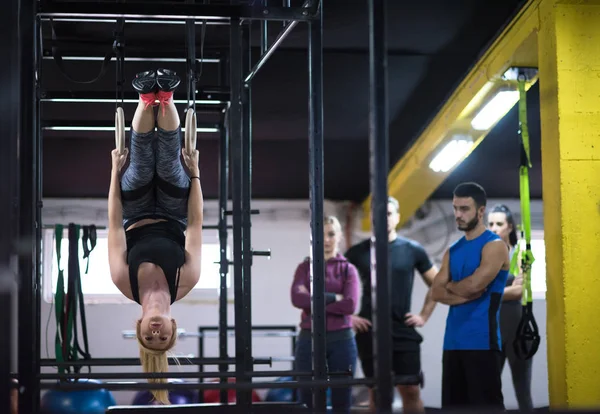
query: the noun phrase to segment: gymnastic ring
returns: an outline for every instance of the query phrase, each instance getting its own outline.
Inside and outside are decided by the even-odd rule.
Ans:
[[[186,113],[185,132],[185,151],[189,154],[193,154],[196,148],[197,134],[197,130],[196,113],[192,108],[188,108]]]
[[[115,114],[115,146],[119,154],[123,154],[125,151],[125,132],[124,113],[122,107],[117,107]]]

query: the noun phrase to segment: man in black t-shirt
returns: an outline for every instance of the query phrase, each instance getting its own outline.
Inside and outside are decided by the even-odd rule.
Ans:
[[[395,230],[400,218],[398,201],[392,197],[388,197],[388,232],[391,287],[393,357],[393,368],[395,376],[402,377],[403,384],[397,387],[402,399],[404,412],[423,412],[424,408],[420,395],[420,387],[422,380],[420,345],[423,339],[415,328],[423,326],[431,315],[436,304],[431,298],[431,290],[427,293],[423,307],[419,314],[411,314],[411,302],[415,269],[419,272],[426,284],[430,287],[438,271],[437,267],[433,265],[424,248],[418,242],[398,236]],[[351,247],[345,255],[349,262],[357,266],[363,287],[360,312],[353,317],[353,326],[356,331],[356,339],[359,357],[365,377],[372,378],[374,374],[373,357],[373,339],[371,327],[372,313],[370,240],[367,239]],[[374,395],[372,388],[370,394],[370,409],[375,410]]]

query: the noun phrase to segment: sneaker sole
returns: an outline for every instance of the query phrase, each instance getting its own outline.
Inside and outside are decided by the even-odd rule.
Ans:
[[[159,77],[157,80],[157,85],[159,89],[166,92],[170,92],[175,90],[179,85],[181,81],[180,80],[179,78],[175,78],[171,76],[167,76],[169,77]]]
[[[145,72],[137,73],[136,78],[133,79],[132,84],[133,88],[140,94],[144,94],[156,91],[157,87],[157,82],[156,75],[154,71],[149,71]]]

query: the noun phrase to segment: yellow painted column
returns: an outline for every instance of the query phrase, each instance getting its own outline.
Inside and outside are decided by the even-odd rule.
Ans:
[[[542,164],[544,215],[547,273],[547,330],[550,408],[587,408],[600,406],[600,321],[597,315],[600,308],[600,1],[570,1],[542,0],[540,4],[540,30],[538,37],[542,142]]]

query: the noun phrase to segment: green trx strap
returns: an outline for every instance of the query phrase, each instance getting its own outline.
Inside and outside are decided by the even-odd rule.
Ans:
[[[519,114],[521,158],[520,167],[520,191],[521,213],[521,230],[522,236],[514,255],[513,259],[520,254],[521,264],[521,269],[523,277],[522,310],[522,316],[517,328],[516,337],[513,344],[516,355],[522,359],[528,359],[534,356],[539,346],[540,338],[537,324],[533,315],[532,306],[531,269],[535,260],[531,248],[531,220],[529,182],[529,170],[532,166],[531,161],[527,117],[525,82],[524,76],[520,74],[518,82],[520,100],[518,104]],[[511,262],[511,271],[513,267]]]
[[[58,277],[55,298],[55,309],[57,329],[55,340],[55,350],[57,363],[64,363],[70,361],[77,361],[80,355],[85,359],[91,359],[89,351],[83,294],[81,284],[79,261],[79,245],[80,225],[69,224],[69,241],[68,274],[66,286],[63,269],[61,265],[61,244],[63,236],[63,226],[58,224],[55,228],[55,237],[58,267]],[[84,349],[79,346],[77,327],[77,321],[78,301],[81,314],[81,325],[83,333]],[[72,372],[77,373],[81,371],[79,367],[72,368],[59,364],[59,373]]]
[[[66,362],[65,359],[69,355],[70,351],[67,347],[70,341],[68,337],[71,331],[67,329],[64,317],[65,313],[65,297],[64,274],[61,264],[61,244],[63,236],[63,225],[55,225],[55,238],[57,262],[58,272],[57,285],[55,297],[55,311],[56,325],[55,348],[55,352],[56,360],[59,365],[59,373],[64,374],[67,369],[59,364]]]

